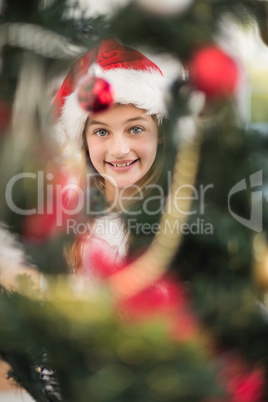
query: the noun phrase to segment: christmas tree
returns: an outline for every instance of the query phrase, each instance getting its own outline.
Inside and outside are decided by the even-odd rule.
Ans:
[[[241,93],[251,85],[245,79],[245,68],[223,39],[230,26],[245,29],[258,26],[263,43],[267,43],[267,26],[268,10],[266,1],[192,0],[166,2],[135,0],[107,16],[88,17],[85,8],[66,1],[28,1],[26,7],[15,0],[3,3],[1,14],[1,95],[0,104],[1,156],[0,183],[3,195],[1,199],[0,298],[0,355],[11,367],[10,376],[37,401],[183,401],[264,401],[268,399],[267,374],[268,363],[266,290],[268,285],[266,268],[267,250],[266,227],[267,217],[265,199],[267,130],[264,97],[260,96],[254,101],[255,121],[246,113],[241,113]],[[85,172],[75,158],[69,158],[62,168],[59,150],[53,142],[53,117],[51,113],[51,99],[60,79],[73,62],[87,50],[110,36],[129,46],[141,47],[157,57],[167,55],[180,63],[177,75],[173,78],[166,95],[168,117],[162,126],[165,134],[164,168],[159,178],[165,199],[151,196],[151,208],[159,212],[151,216],[148,229],[148,214],[138,214],[137,223],[142,229],[131,245],[130,262],[125,266],[112,267],[100,257],[96,257],[102,277],[94,286],[94,290],[71,279],[65,251],[73,243],[75,234],[65,230],[73,199],[68,184],[82,183]],[[98,210],[104,199],[93,186],[89,196],[94,210]],[[64,187],[68,190],[50,204],[49,194]],[[133,211],[125,215],[126,226],[130,227]],[[75,219],[81,223],[87,219],[83,210]],[[42,273],[42,286],[35,282],[37,272]],[[40,201],[40,181],[45,189]],[[30,215],[21,214],[26,210],[32,210]]]

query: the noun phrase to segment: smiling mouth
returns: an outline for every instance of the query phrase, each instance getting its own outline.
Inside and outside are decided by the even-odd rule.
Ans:
[[[129,162],[123,163],[117,163],[107,162],[106,160],[106,164],[107,163],[114,167],[124,167],[132,165],[134,163],[139,160],[139,158],[137,159]]]

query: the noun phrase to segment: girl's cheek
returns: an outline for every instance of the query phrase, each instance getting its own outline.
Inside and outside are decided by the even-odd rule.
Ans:
[[[92,139],[87,142],[89,152],[95,155],[98,153],[103,152],[104,148],[103,144],[100,144],[100,140],[99,142],[98,139]]]

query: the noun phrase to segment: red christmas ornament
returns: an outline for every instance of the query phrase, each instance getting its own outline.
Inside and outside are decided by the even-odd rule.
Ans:
[[[169,313],[179,310],[187,304],[187,299],[184,293],[184,290],[180,283],[174,278],[168,277],[167,276],[159,279],[149,286],[133,296],[120,302],[118,307],[128,315],[132,319],[141,320],[163,315],[164,316]]]
[[[235,61],[228,55],[219,48],[215,46],[209,46],[198,51],[193,57],[189,64],[190,79],[192,83],[197,89],[202,91],[210,98],[218,98],[227,96],[233,93],[237,85],[239,74],[239,70]]]
[[[112,104],[113,100],[111,85],[104,79],[100,77],[87,75],[80,81],[78,85],[78,89],[77,93],[79,105],[87,112],[100,112],[106,110]]]
[[[261,368],[257,368],[253,370],[246,373],[243,373],[230,380],[228,387],[232,396],[231,402],[254,402],[263,401],[265,382],[265,376],[264,372]]]
[[[220,364],[220,370],[218,378],[219,383],[225,387],[228,397],[219,400],[219,402],[260,402],[264,400],[265,390],[265,370],[261,367],[252,367],[239,355],[231,352],[231,353],[220,356],[219,360]],[[210,401],[214,402],[214,400]]]

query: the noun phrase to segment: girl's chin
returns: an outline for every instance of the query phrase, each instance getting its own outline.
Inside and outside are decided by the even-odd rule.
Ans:
[[[103,177],[105,181],[105,185],[108,187],[114,187],[118,189],[118,190],[122,190],[127,187],[136,185],[141,179],[139,175],[121,174],[123,175],[117,174],[113,175],[104,175]],[[125,176],[127,177],[122,177]]]
[[[130,191],[132,186],[132,189],[138,190],[138,186],[139,187],[136,181],[133,182],[130,182],[126,183],[122,182],[112,183],[114,184],[110,183],[107,187],[109,188],[113,188],[113,191],[117,191],[120,192],[124,191],[124,193],[127,193],[129,189]]]
[[[127,181],[123,180],[114,180],[107,182],[109,181],[105,180],[105,184],[106,190],[116,192],[124,192],[124,194],[126,194],[130,191],[131,192],[134,190],[139,190],[139,185],[138,183],[140,182],[139,178],[136,180],[134,179],[130,181],[128,179]]]

